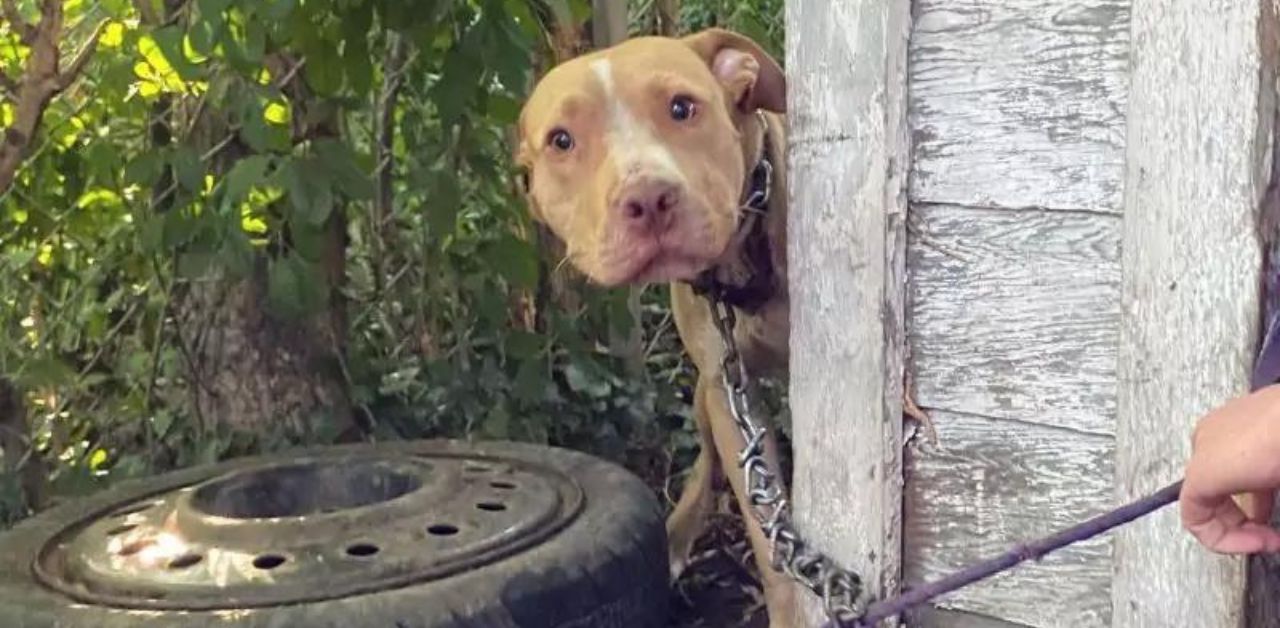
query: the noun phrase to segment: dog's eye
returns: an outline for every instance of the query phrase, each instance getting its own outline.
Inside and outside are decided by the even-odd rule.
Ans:
[[[690,97],[682,95],[678,95],[671,100],[669,111],[670,115],[673,120],[680,121],[685,121],[691,119],[696,114],[696,105]]]
[[[569,133],[563,129],[554,129],[548,135],[547,140],[547,144],[559,151],[566,152],[572,149],[574,145],[573,137]]]

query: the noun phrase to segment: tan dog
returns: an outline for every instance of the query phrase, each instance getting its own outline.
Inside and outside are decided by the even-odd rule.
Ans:
[[[527,171],[526,186],[532,213],[566,244],[568,261],[595,282],[606,286],[663,281],[672,282],[672,306],[680,338],[700,372],[693,402],[702,446],[689,479],[667,523],[672,576],[680,574],[713,506],[713,484],[719,472],[728,476],[742,512],[753,513],[736,460],[744,442],[732,419],[719,375],[724,348],[706,303],[688,284],[706,271],[731,289],[727,300],[737,309],[735,336],[750,374],[784,374],[788,365],[789,305],[787,286],[785,155],[785,80],[779,65],[752,40],[715,28],[682,39],[650,37],[634,39],[556,66],[538,83],[520,115],[517,160]],[[753,552],[762,577],[772,627],[797,625],[794,584],[771,568],[769,544],[752,514],[744,516]],[[770,436],[764,444],[769,468],[780,478],[775,440]]]

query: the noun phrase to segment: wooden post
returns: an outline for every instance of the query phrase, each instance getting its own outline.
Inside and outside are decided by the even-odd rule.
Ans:
[[[595,48],[602,48],[614,45],[626,39],[628,30],[628,9],[626,0],[592,0],[591,38]]]
[[[1235,2],[1195,0],[1134,0],[1132,7],[1131,89],[1127,136],[1116,475],[1117,499],[1124,502],[1179,477],[1186,459],[1193,425],[1207,410],[1246,390],[1257,336],[1261,255],[1255,216],[1269,176],[1267,160],[1272,117],[1272,69],[1277,60],[1259,45],[1275,27],[1269,0]],[[1192,626],[1243,626],[1245,579],[1244,560],[1210,554],[1179,526],[1177,508],[1169,508],[1119,530],[1114,548],[1113,625],[1127,627]]]
[[[909,151],[906,117],[906,55],[910,24],[910,2],[903,0],[792,0],[786,7],[786,31],[805,35],[787,38],[790,209],[788,254],[791,307],[790,397],[796,463],[792,480],[798,528],[813,544],[862,576],[870,593],[878,597],[898,590],[901,564],[902,401],[906,179]],[[823,615],[815,603],[807,608],[814,626]]]

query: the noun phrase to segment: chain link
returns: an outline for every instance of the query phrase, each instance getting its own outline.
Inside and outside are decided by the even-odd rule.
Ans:
[[[862,592],[862,581],[858,575],[839,566],[830,558],[808,546],[798,535],[791,522],[790,507],[783,488],[775,474],[770,470],[764,457],[763,443],[768,429],[754,420],[751,414],[748,375],[734,336],[736,318],[733,307],[723,302],[713,290],[706,293],[716,327],[726,347],[721,366],[723,384],[728,398],[730,413],[745,442],[738,458],[755,516],[769,542],[773,568],[786,574],[822,599],[827,616],[839,626],[857,620],[865,612],[859,600]]]

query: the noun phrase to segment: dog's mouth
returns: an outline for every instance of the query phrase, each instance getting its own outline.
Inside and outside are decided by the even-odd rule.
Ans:
[[[654,242],[646,246],[636,247],[626,259],[605,266],[609,271],[605,277],[597,277],[600,283],[609,286],[655,283],[692,280],[712,265],[712,261],[703,256],[692,253],[680,247]]]
[[[684,254],[676,252],[661,252],[652,256],[634,274],[629,283],[653,283],[692,280],[709,265],[706,261]]]

